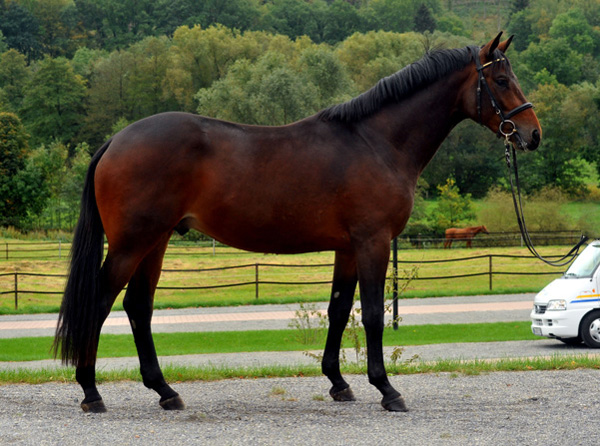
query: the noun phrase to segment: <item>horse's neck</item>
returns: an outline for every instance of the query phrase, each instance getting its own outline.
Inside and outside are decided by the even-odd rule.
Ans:
[[[431,160],[452,129],[465,118],[461,110],[460,101],[461,87],[467,77],[464,72],[457,72],[416,92],[411,96],[397,103],[382,108],[370,121],[370,125],[374,125],[384,138],[394,147],[404,163],[410,161],[419,174]]]

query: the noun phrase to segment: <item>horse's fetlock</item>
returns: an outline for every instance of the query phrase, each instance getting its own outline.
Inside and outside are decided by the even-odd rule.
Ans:
[[[160,370],[157,372],[142,372],[142,378],[144,386],[153,390],[157,390],[166,385],[166,383],[162,374]]]

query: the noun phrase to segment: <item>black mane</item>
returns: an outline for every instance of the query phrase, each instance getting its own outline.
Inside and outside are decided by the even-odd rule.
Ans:
[[[374,87],[349,101],[341,104],[335,105],[321,111],[318,115],[321,120],[330,121],[354,122],[369,116],[388,103],[397,102],[403,98],[407,97],[419,89],[423,88],[455,71],[463,68],[473,60],[468,47],[463,49],[438,50],[427,53],[422,59],[403,68],[394,74],[380,80]]]

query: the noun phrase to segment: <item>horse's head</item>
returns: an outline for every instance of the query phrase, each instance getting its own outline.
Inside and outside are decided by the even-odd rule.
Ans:
[[[481,228],[481,232],[486,233],[484,234],[489,234],[489,232],[484,224],[483,226],[482,224]]]
[[[541,138],[541,126],[533,110],[532,104],[527,101],[513,72],[505,53],[511,42],[512,36],[504,42],[500,42],[501,32],[497,37],[482,47],[470,47],[473,58],[473,72],[468,83],[469,91],[465,91],[467,107],[465,111],[470,118],[489,128],[501,137],[505,137],[522,150],[535,150],[539,145]]]

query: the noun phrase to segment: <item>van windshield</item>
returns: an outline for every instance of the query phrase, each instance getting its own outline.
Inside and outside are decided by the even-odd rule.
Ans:
[[[600,262],[600,243],[593,243],[588,246],[574,261],[565,274],[566,277],[591,277]]]

